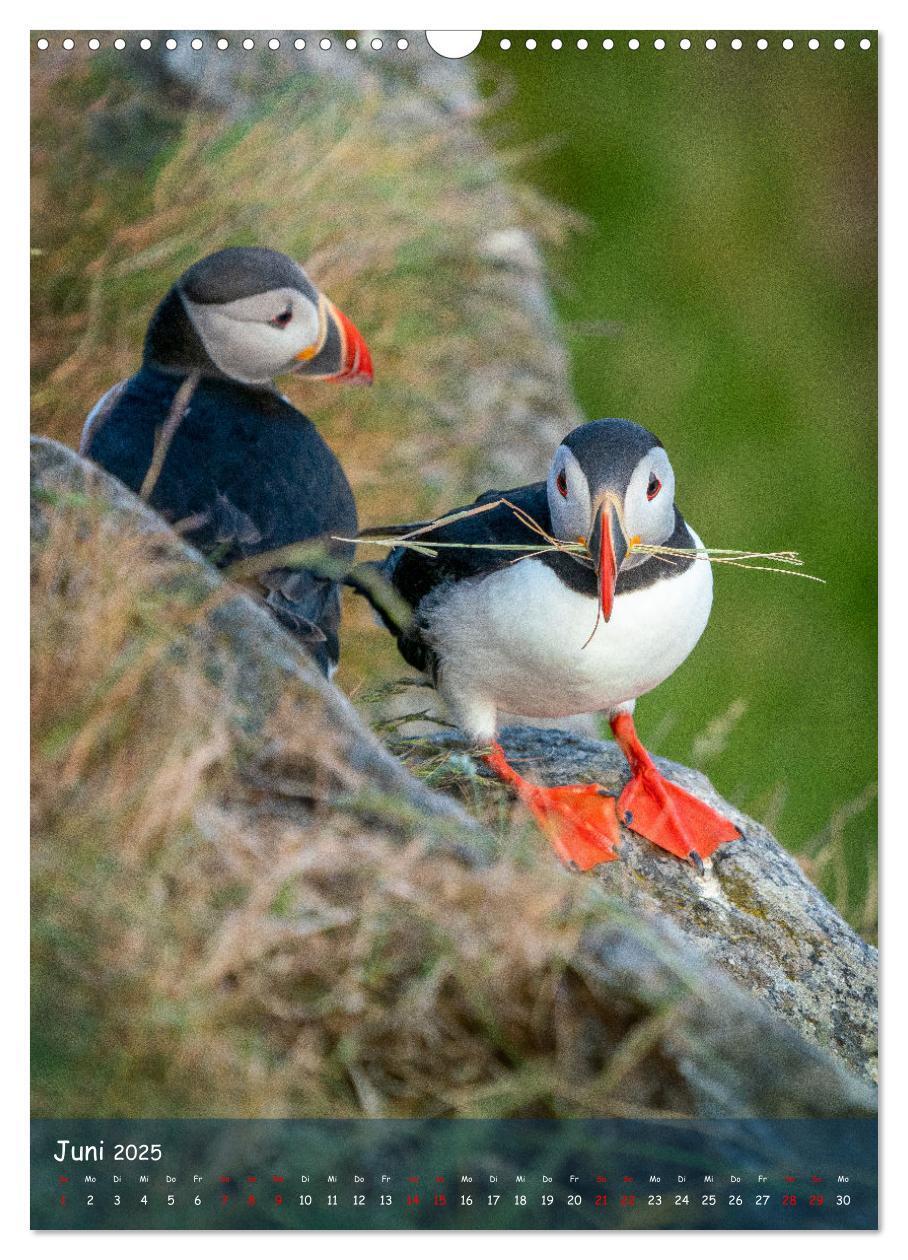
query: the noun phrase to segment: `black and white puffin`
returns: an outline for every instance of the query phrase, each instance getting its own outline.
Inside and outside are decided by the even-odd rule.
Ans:
[[[615,857],[619,816],[629,828],[702,871],[702,861],[721,844],[740,837],[737,827],[706,804],[663,778],[637,737],[632,716],[636,699],[667,679],[689,655],[705,629],[712,604],[712,565],[689,555],[657,556],[634,549],[639,543],[693,550],[703,546],[674,503],[675,476],[665,448],[651,432],[627,420],[607,419],[585,423],[568,434],[554,454],[546,481],[480,496],[477,506],[503,498],[559,541],[586,543],[589,558],[556,549],[516,559],[513,551],[483,549],[493,545],[544,546],[539,535],[506,504],[419,532],[419,543],[470,543],[474,548],[439,548],[434,557],[408,547],[396,547],[379,567],[413,612],[411,624],[396,631],[403,658],[430,676],[455,722],[479,746],[492,746],[486,763],[525,800],[562,859],[584,870]],[[496,738],[499,712],[553,719],[590,711],[605,714],[632,774],[617,803],[596,784],[544,788],[528,782],[509,764]]]
[[[349,319],[318,291],[295,260],[268,248],[242,247],[221,250],[198,261],[182,274],[160,303],[148,327],[141,370],[105,393],[88,416],[79,450],[141,494],[192,543],[220,565],[314,538],[354,537],[358,523],[354,498],[340,463],[310,421],[275,388],[274,378],[290,372],[315,380],[371,383],[373,366],[365,341]],[[339,661],[339,588],[333,578],[300,569],[276,568],[258,576],[258,591],[275,614],[306,644],[323,672],[330,673]],[[345,566],[353,559],[353,545],[331,543],[332,554]]]

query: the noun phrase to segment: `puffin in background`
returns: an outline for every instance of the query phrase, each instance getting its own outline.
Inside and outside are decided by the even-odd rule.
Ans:
[[[666,680],[690,654],[706,626],[712,603],[712,565],[691,555],[655,555],[634,549],[636,543],[692,550],[703,546],[674,503],[675,477],[665,449],[651,432],[626,420],[606,419],[585,423],[568,434],[553,456],[547,481],[479,497],[476,506],[505,499],[557,540],[585,543],[589,557],[555,549],[515,559],[514,551],[482,549],[492,545],[544,546],[542,538],[506,504],[419,532],[418,543],[479,543],[478,548],[440,548],[434,556],[397,546],[379,567],[413,612],[409,625],[395,629],[402,656],[431,678],[455,721],[478,746],[492,746],[485,761],[529,807],[561,858],[583,870],[615,858],[619,815],[628,828],[699,869],[720,844],[740,838],[739,829],[712,808],[663,777],[637,737],[632,716],[636,699]],[[496,739],[499,711],[551,719],[595,711],[605,714],[632,773],[617,802],[598,785],[536,786],[512,768]]]
[[[365,341],[349,319],[315,288],[301,267],[289,257],[264,247],[224,248],[196,262],[177,280],[153,314],[146,336],[141,370],[107,392],[93,408],[84,426],[79,450],[142,496],[193,544],[221,566],[290,544],[337,535],[352,539],[358,530],[355,500],[340,463],[311,422],[276,389],[273,378],[290,372],[315,380],[372,383],[372,362]],[[322,671],[330,676],[339,660],[340,587],[331,577],[306,570],[277,567],[258,576],[256,590],[273,612],[309,649]],[[340,567],[348,567],[355,553],[352,544],[326,543]]]

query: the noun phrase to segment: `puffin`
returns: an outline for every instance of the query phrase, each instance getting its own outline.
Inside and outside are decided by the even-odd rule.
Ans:
[[[357,532],[356,503],[340,462],[314,426],[277,388],[274,379],[288,373],[322,381],[372,383],[370,350],[354,324],[320,292],[295,260],[267,247],[233,247],[214,252],[191,265],[172,285],[150,319],[140,371],[110,388],[87,415],[79,451],[127,484],[220,568],[292,544],[319,539],[332,563],[307,570],[276,565],[253,579],[254,593],[307,648],[322,672],[330,677],[338,663],[340,607],[338,576],[353,562],[354,545],[330,540],[333,534],[350,540]]]
[[[529,808],[562,861],[582,872],[618,857],[619,823],[701,872],[716,848],[742,835],[731,821],[662,775],[636,733],[633,715],[636,701],[668,678],[689,656],[707,625],[713,598],[712,566],[702,558],[703,544],[675,503],[675,475],[663,444],[646,428],[622,418],[587,421],[569,433],[555,451],[546,480],[504,491],[490,491],[428,526],[409,527],[421,549],[397,545],[378,567],[411,612],[409,619],[385,620],[395,634],[402,657],[434,683],[454,722],[483,753],[487,765]],[[617,800],[596,783],[543,787],[526,780],[509,762],[496,736],[501,713],[553,720],[591,711],[605,716],[630,768],[630,777]],[[647,551],[640,546],[673,548],[672,554]]]

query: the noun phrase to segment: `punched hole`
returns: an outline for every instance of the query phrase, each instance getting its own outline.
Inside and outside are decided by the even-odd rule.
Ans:
[[[424,37],[435,53],[450,59],[460,59],[473,53],[481,41],[483,31],[450,31],[427,30]]]

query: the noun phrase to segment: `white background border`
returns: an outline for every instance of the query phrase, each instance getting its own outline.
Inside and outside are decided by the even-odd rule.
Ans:
[[[5,560],[5,612],[2,618],[2,731],[4,906],[2,918],[5,1034],[2,1040],[3,1124],[0,1230],[35,1251],[62,1250],[76,1258],[101,1253],[198,1255],[210,1247],[223,1256],[265,1247],[319,1256],[364,1249],[372,1260],[429,1252],[450,1255],[466,1246],[472,1256],[518,1252],[528,1260],[564,1246],[576,1255],[652,1247],[672,1254],[724,1250],[778,1255],[892,1245],[906,1236],[904,1135],[906,1131],[904,949],[902,898],[906,895],[908,827],[899,810],[898,790],[885,789],[905,778],[906,655],[903,646],[908,629],[904,549],[908,413],[905,384],[908,323],[905,316],[908,201],[905,197],[908,49],[904,4],[802,3],[639,5],[605,12],[600,4],[571,2],[552,20],[553,5],[463,1],[453,5],[330,3],[321,8],[287,4],[192,3],[125,6],[121,4],[40,4],[14,22],[7,16],[2,37],[3,151],[7,173],[3,183],[2,218],[6,258],[0,302],[5,389],[0,410],[0,508]],[[885,1120],[883,1126],[884,1237],[828,1233],[805,1235],[669,1233],[657,1234],[446,1233],[276,1234],[26,1234],[28,1157],[27,1014],[27,556],[26,438],[28,407],[28,64],[27,29],[371,29],[681,30],[880,30],[881,220],[885,272],[881,271],[881,333],[882,515],[884,571],[883,636],[885,672],[882,699],[884,853],[880,880],[883,916]],[[830,731],[830,739],[848,740],[848,730]]]

